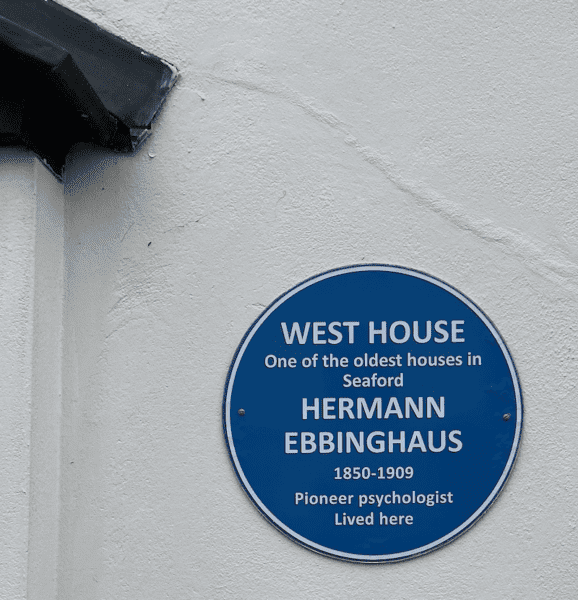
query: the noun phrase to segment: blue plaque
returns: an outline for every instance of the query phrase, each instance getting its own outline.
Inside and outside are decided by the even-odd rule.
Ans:
[[[314,551],[340,559],[361,562],[387,562],[403,560],[427,553],[449,542],[472,526],[495,501],[513,466],[521,436],[522,398],[515,366],[505,344],[492,322],[471,300],[446,283],[418,271],[386,265],[359,265],[332,270],[304,281],[275,300],[252,325],[238,347],[226,383],[223,416],[226,441],[237,476],[250,499],[266,519],[294,541]]]

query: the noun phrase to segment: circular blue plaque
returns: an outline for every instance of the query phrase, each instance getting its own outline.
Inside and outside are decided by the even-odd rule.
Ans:
[[[506,481],[514,463],[520,439],[522,422],[522,397],[516,369],[504,342],[491,321],[474,303],[450,285],[419,271],[387,265],[359,265],[332,270],[304,281],[275,300],[251,326],[237,349],[226,383],[223,417],[226,441],[237,476],[254,505],[277,528],[298,543],[314,551],[340,559],[361,562],[392,562],[419,556],[448,543],[473,525],[493,503]]]

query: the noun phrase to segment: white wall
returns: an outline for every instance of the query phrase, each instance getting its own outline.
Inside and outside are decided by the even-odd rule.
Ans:
[[[54,470],[60,501],[47,502],[46,519],[31,519],[31,545],[39,550],[29,572],[31,591],[55,573],[50,600],[366,598],[573,598],[576,589],[577,385],[578,233],[577,185],[578,11],[572,2],[448,0],[407,3],[367,0],[188,2],[68,0],[64,3],[114,32],[175,63],[182,73],[145,148],[133,158],[78,151],[70,160],[65,188],[46,192],[64,203],[63,284],[51,310],[63,312],[62,345],[55,330],[50,339],[62,350],[61,381],[51,383],[58,424],[36,431],[32,443],[60,441],[60,467]],[[525,426],[519,460],[502,495],[479,524],[452,544],[425,557],[394,565],[362,566],[321,557],[287,540],[260,517],[236,481],[221,432],[221,401],[228,367],[243,333],[266,305],[300,280],[330,268],[364,261],[396,264],[423,270],[452,284],[482,307],[505,338],[520,374],[525,404]],[[26,397],[20,397],[28,372],[24,369],[5,396],[18,415],[1,436],[9,457],[15,435],[26,457]],[[25,213],[22,228],[33,232],[34,193],[14,208]],[[22,556],[27,526],[22,515],[14,522],[18,535],[10,556]],[[3,177],[42,178],[20,163],[3,169]],[[29,294],[29,278],[8,286],[7,298]],[[9,340],[22,339],[22,365],[31,351],[25,334],[10,330]],[[60,528],[45,538],[38,533],[55,513]],[[26,481],[27,466],[15,462],[9,479]],[[3,519],[14,514],[7,498],[1,504]],[[24,273],[31,273],[26,251],[21,251]],[[22,587],[19,565],[10,575]],[[58,231],[59,211],[53,210],[54,231]],[[58,544],[57,562],[47,548]],[[19,316],[23,333],[30,322]],[[42,492],[54,500],[53,488]]]
[[[3,333],[0,349],[0,396],[2,408],[0,422],[0,501],[1,505],[0,518],[0,598],[23,598],[26,591],[29,504],[31,404],[32,354],[34,259],[34,224],[35,208],[34,161],[23,152],[0,150],[0,177],[2,184],[2,200],[0,204],[0,216],[4,231],[0,245],[0,329]]]

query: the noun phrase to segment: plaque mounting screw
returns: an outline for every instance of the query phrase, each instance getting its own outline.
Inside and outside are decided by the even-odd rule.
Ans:
[[[503,420],[505,421],[509,421],[511,417],[511,414],[509,413],[507,413],[503,415]]]
[[[241,408],[241,409],[238,410],[238,414],[241,416],[244,416],[245,414],[245,410]]]

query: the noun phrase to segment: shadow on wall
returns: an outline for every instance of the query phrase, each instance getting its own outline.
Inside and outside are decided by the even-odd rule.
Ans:
[[[99,182],[106,181],[105,171],[123,163],[124,159],[134,157],[139,150],[134,151],[123,155],[113,154],[108,150],[96,145],[87,143],[78,143],[71,150],[67,157],[64,181],[64,195],[69,196],[74,196],[87,190]]]
[[[108,150],[93,144],[79,143],[72,148],[67,157],[64,181],[64,196],[75,196],[98,183],[106,180],[105,171],[122,163],[125,158],[131,158],[138,154],[138,150],[123,155],[113,154]],[[24,185],[31,185],[34,178],[32,170],[37,159],[31,151],[21,146],[13,147],[0,147],[0,176],[4,183],[20,181]],[[21,166],[27,166],[29,170],[21,170]]]
[[[31,153],[24,147],[6,147],[4,148],[0,147],[0,168],[2,172],[2,177],[10,177],[12,167],[23,164],[33,165],[35,159]]]

